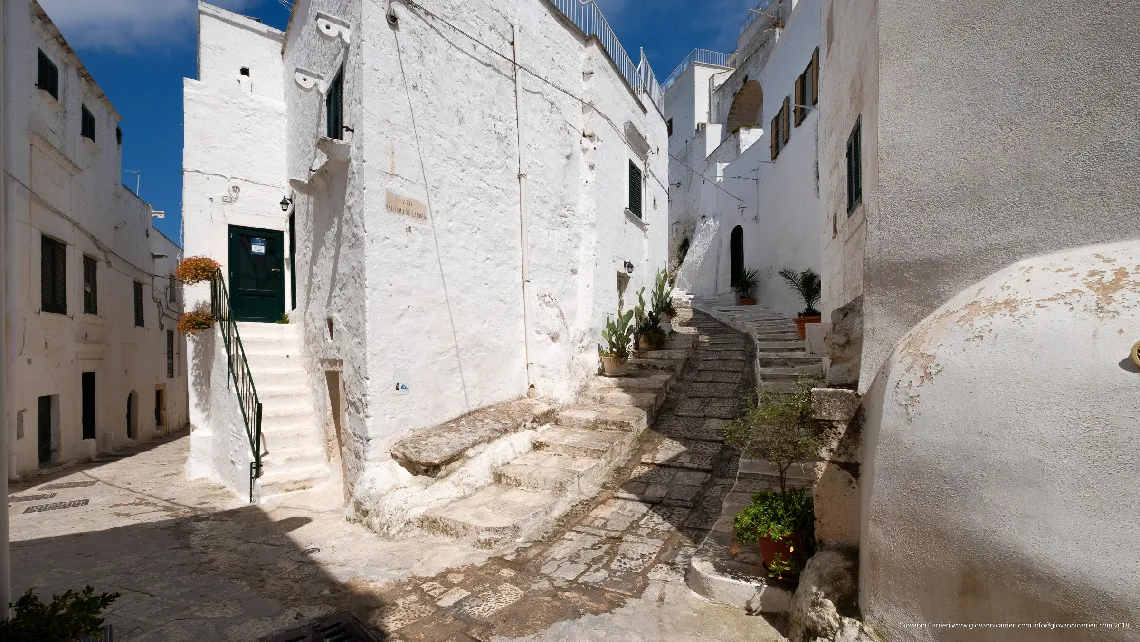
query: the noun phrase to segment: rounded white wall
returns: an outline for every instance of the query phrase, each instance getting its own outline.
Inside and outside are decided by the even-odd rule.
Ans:
[[[966,289],[912,329],[897,346],[867,393],[862,488],[861,603],[867,617],[893,640],[948,639],[944,630],[906,627],[915,622],[1140,622],[1140,466],[1139,419],[1136,407],[1140,370],[1127,359],[1130,347],[1140,338],[1140,244],[1135,241],[1073,250],[1019,262]],[[1100,628],[1091,630],[1033,630],[1027,639],[1135,640],[1135,630]],[[969,630],[971,640],[1010,640],[1009,629]]]

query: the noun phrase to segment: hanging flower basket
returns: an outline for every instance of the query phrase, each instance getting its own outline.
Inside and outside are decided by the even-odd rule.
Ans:
[[[207,257],[197,256],[186,258],[180,262],[177,268],[176,273],[177,278],[185,284],[190,285],[206,281],[212,280],[220,266],[218,262]]]

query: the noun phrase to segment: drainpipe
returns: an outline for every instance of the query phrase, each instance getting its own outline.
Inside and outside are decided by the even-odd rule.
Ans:
[[[6,285],[16,256],[12,244],[15,235],[10,234],[6,197],[7,173],[7,142],[6,138],[7,120],[6,87],[8,76],[5,66],[5,48],[8,41],[5,32],[5,12],[10,3],[4,2],[0,6],[0,84],[0,247],[4,248],[5,257],[0,268],[0,432],[0,492],[6,498],[8,494],[9,437],[14,428],[9,422],[10,395],[9,390],[12,380],[8,355],[8,311],[12,309],[7,299],[8,289]],[[4,540],[0,544],[0,619],[8,619],[8,605],[11,600],[9,542],[9,519],[8,510],[4,510],[0,516],[0,536]]]
[[[529,309],[530,292],[529,271],[529,250],[526,160],[525,155],[526,141],[524,125],[522,101],[523,93],[520,47],[520,22],[516,20],[512,23],[513,33],[513,59],[515,66],[516,111],[519,153],[520,218],[522,299],[523,311],[524,348],[527,384],[527,395],[532,398],[536,393],[532,374],[531,351],[531,339]]]

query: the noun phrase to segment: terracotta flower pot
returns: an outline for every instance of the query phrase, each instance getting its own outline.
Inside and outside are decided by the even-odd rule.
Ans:
[[[655,349],[651,343],[643,336],[638,336],[638,350],[643,352],[650,351]]]
[[[626,357],[602,356],[601,358],[604,372],[606,376],[619,376],[624,374],[624,366],[628,358]]]
[[[767,537],[760,537],[758,541],[761,556],[766,570],[770,568],[771,564],[779,557],[785,560],[792,560],[798,553],[794,547],[795,538],[794,534],[779,540],[774,540]],[[779,575],[777,579],[793,579],[797,577],[799,573],[791,572],[784,572]]]
[[[821,316],[805,317],[801,316],[794,319],[801,339],[806,339],[806,324],[817,324],[821,322]]]
[[[741,297],[740,300],[740,305],[750,306],[755,304],[755,299],[750,297]]]

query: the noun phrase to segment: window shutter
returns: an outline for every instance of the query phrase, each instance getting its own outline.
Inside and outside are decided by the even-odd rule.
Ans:
[[[167,378],[174,378],[174,340],[173,331],[169,330],[167,332]]]
[[[632,160],[629,163],[629,207],[630,211],[640,218],[642,217],[642,173]]]
[[[97,261],[91,257],[85,256],[83,260],[84,288],[83,295],[84,313],[89,314],[97,314]]]
[[[790,114],[790,98],[785,97],[783,106],[782,117],[783,132],[782,139],[784,144],[787,144],[790,138],[791,129]]]
[[[819,67],[820,63],[819,58],[819,48],[814,49],[811,68],[811,100],[810,104],[814,106],[818,103],[819,87]]]
[[[779,123],[779,113],[771,120],[770,141],[771,160],[776,160],[778,153]]]
[[[81,105],[81,136],[93,140],[95,136],[95,120],[93,115],[85,105]]]
[[[45,236],[41,236],[41,311],[62,314],[66,314],[66,245]]]
[[[801,123],[803,119],[801,105],[807,103],[803,100],[804,90],[804,85],[806,78],[804,74],[802,74],[796,79],[795,90],[796,105],[794,105],[795,125],[798,127]]]
[[[38,50],[37,69],[37,87],[46,91],[54,98],[58,100],[58,68],[42,50]]]
[[[136,281],[134,283],[134,306],[135,326],[140,327],[144,327],[143,290],[143,284]]]
[[[862,182],[861,171],[861,122],[857,121],[855,129],[853,145],[854,149],[853,158],[855,197],[856,204],[861,201]]]

